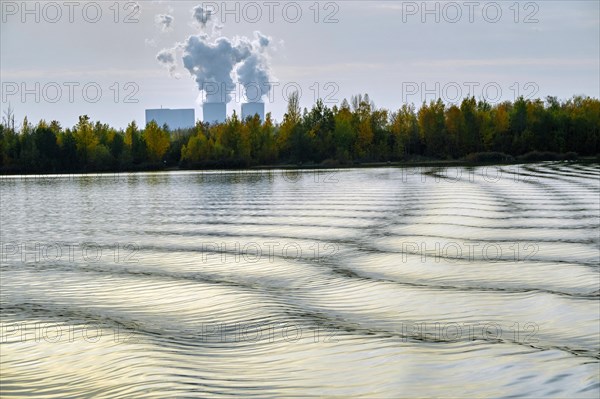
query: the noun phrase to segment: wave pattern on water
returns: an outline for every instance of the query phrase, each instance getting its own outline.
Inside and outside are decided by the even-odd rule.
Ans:
[[[226,396],[287,397],[321,396],[354,397],[598,397],[600,393],[600,225],[600,169],[597,165],[550,162],[530,165],[468,168],[393,168],[328,171],[191,172],[45,178],[8,177],[0,179],[1,265],[1,397],[191,397]]]

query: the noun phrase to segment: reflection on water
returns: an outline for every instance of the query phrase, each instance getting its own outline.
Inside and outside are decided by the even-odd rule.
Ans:
[[[2,396],[68,397],[83,396],[122,397],[290,396],[435,397],[598,397],[600,390],[599,240],[600,172],[598,165],[546,164],[480,168],[396,168],[325,171],[188,172],[78,176],[5,177],[0,180],[1,210]]]

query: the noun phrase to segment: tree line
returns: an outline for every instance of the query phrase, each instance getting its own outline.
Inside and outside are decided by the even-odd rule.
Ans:
[[[152,121],[141,129],[133,120],[125,130],[119,130],[83,115],[75,126],[65,129],[56,121],[47,122],[43,120],[34,125],[25,118],[17,129],[11,109],[5,112],[0,129],[0,163],[3,173],[42,173],[76,171],[101,171],[159,169],[167,167],[198,168],[290,164],[316,164],[329,165],[426,159],[487,161],[502,161],[518,157],[561,157],[593,156],[600,153],[600,100],[588,97],[576,96],[563,102],[551,96],[544,100],[519,98],[513,102],[508,101],[493,105],[470,96],[458,104],[445,104],[440,100],[423,103],[419,109],[409,103],[394,112],[376,107],[367,95],[359,95],[330,108],[319,99],[310,109],[300,110],[298,94],[292,94],[282,122],[277,124],[268,113],[263,122],[256,116],[241,120],[235,113],[222,124],[209,124],[198,122],[194,128],[173,131]]]

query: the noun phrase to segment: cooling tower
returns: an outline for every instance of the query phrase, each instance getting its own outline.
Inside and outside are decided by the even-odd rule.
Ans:
[[[216,123],[221,123],[225,122],[226,118],[226,103],[203,103],[203,121],[213,124]]]
[[[257,113],[261,121],[264,121],[264,103],[251,102],[249,103],[243,103],[241,109],[242,119],[244,120],[248,117],[253,117]]]

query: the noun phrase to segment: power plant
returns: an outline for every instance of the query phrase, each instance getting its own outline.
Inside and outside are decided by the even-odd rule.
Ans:
[[[226,118],[226,103],[222,102],[205,102],[203,105],[203,120],[206,124],[207,122],[212,124],[217,123],[221,123],[225,122]]]
[[[170,130],[185,129],[195,127],[195,109],[166,109],[161,108],[159,109],[145,109],[146,124],[153,120],[161,127],[165,124],[169,127]]]
[[[172,76],[178,67],[177,54],[181,52],[181,62],[195,82],[203,100],[202,110],[204,123],[212,124],[225,122],[227,117],[227,106],[233,98],[231,94],[235,89],[237,84],[243,87],[244,95],[235,98],[241,98],[245,96],[247,103],[241,104],[241,120],[257,115],[263,122],[265,118],[265,106],[262,101],[271,92],[274,80],[271,75],[269,54],[272,38],[254,30],[254,38],[242,37],[227,38],[223,36],[215,37],[203,33],[188,36],[186,40],[169,49],[163,49],[156,56],[156,60],[166,68]],[[203,28],[212,17],[200,7],[195,7],[194,18]],[[169,25],[171,20],[166,18],[161,24]]]
[[[250,102],[248,103],[243,103],[241,107],[242,120],[244,120],[248,117],[254,117],[254,115],[258,115],[261,122],[264,121],[264,103],[260,102]]]
[[[195,126],[195,109],[175,109],[161,108],[159,109],[145,109],[146,124],[153,120],[161,127],[165,124],[172,130],[192,128]],[[213,124],[224,123],[227,117],[226,108],[226,103],[222,102],[205,102],[202,106],[203,118],[203,122]],[[261,122],[264,122],[265,112],[265,107],[263,102],[250,102],[241,104],[241,118],[244,120],[249,117],[259,116]]]

